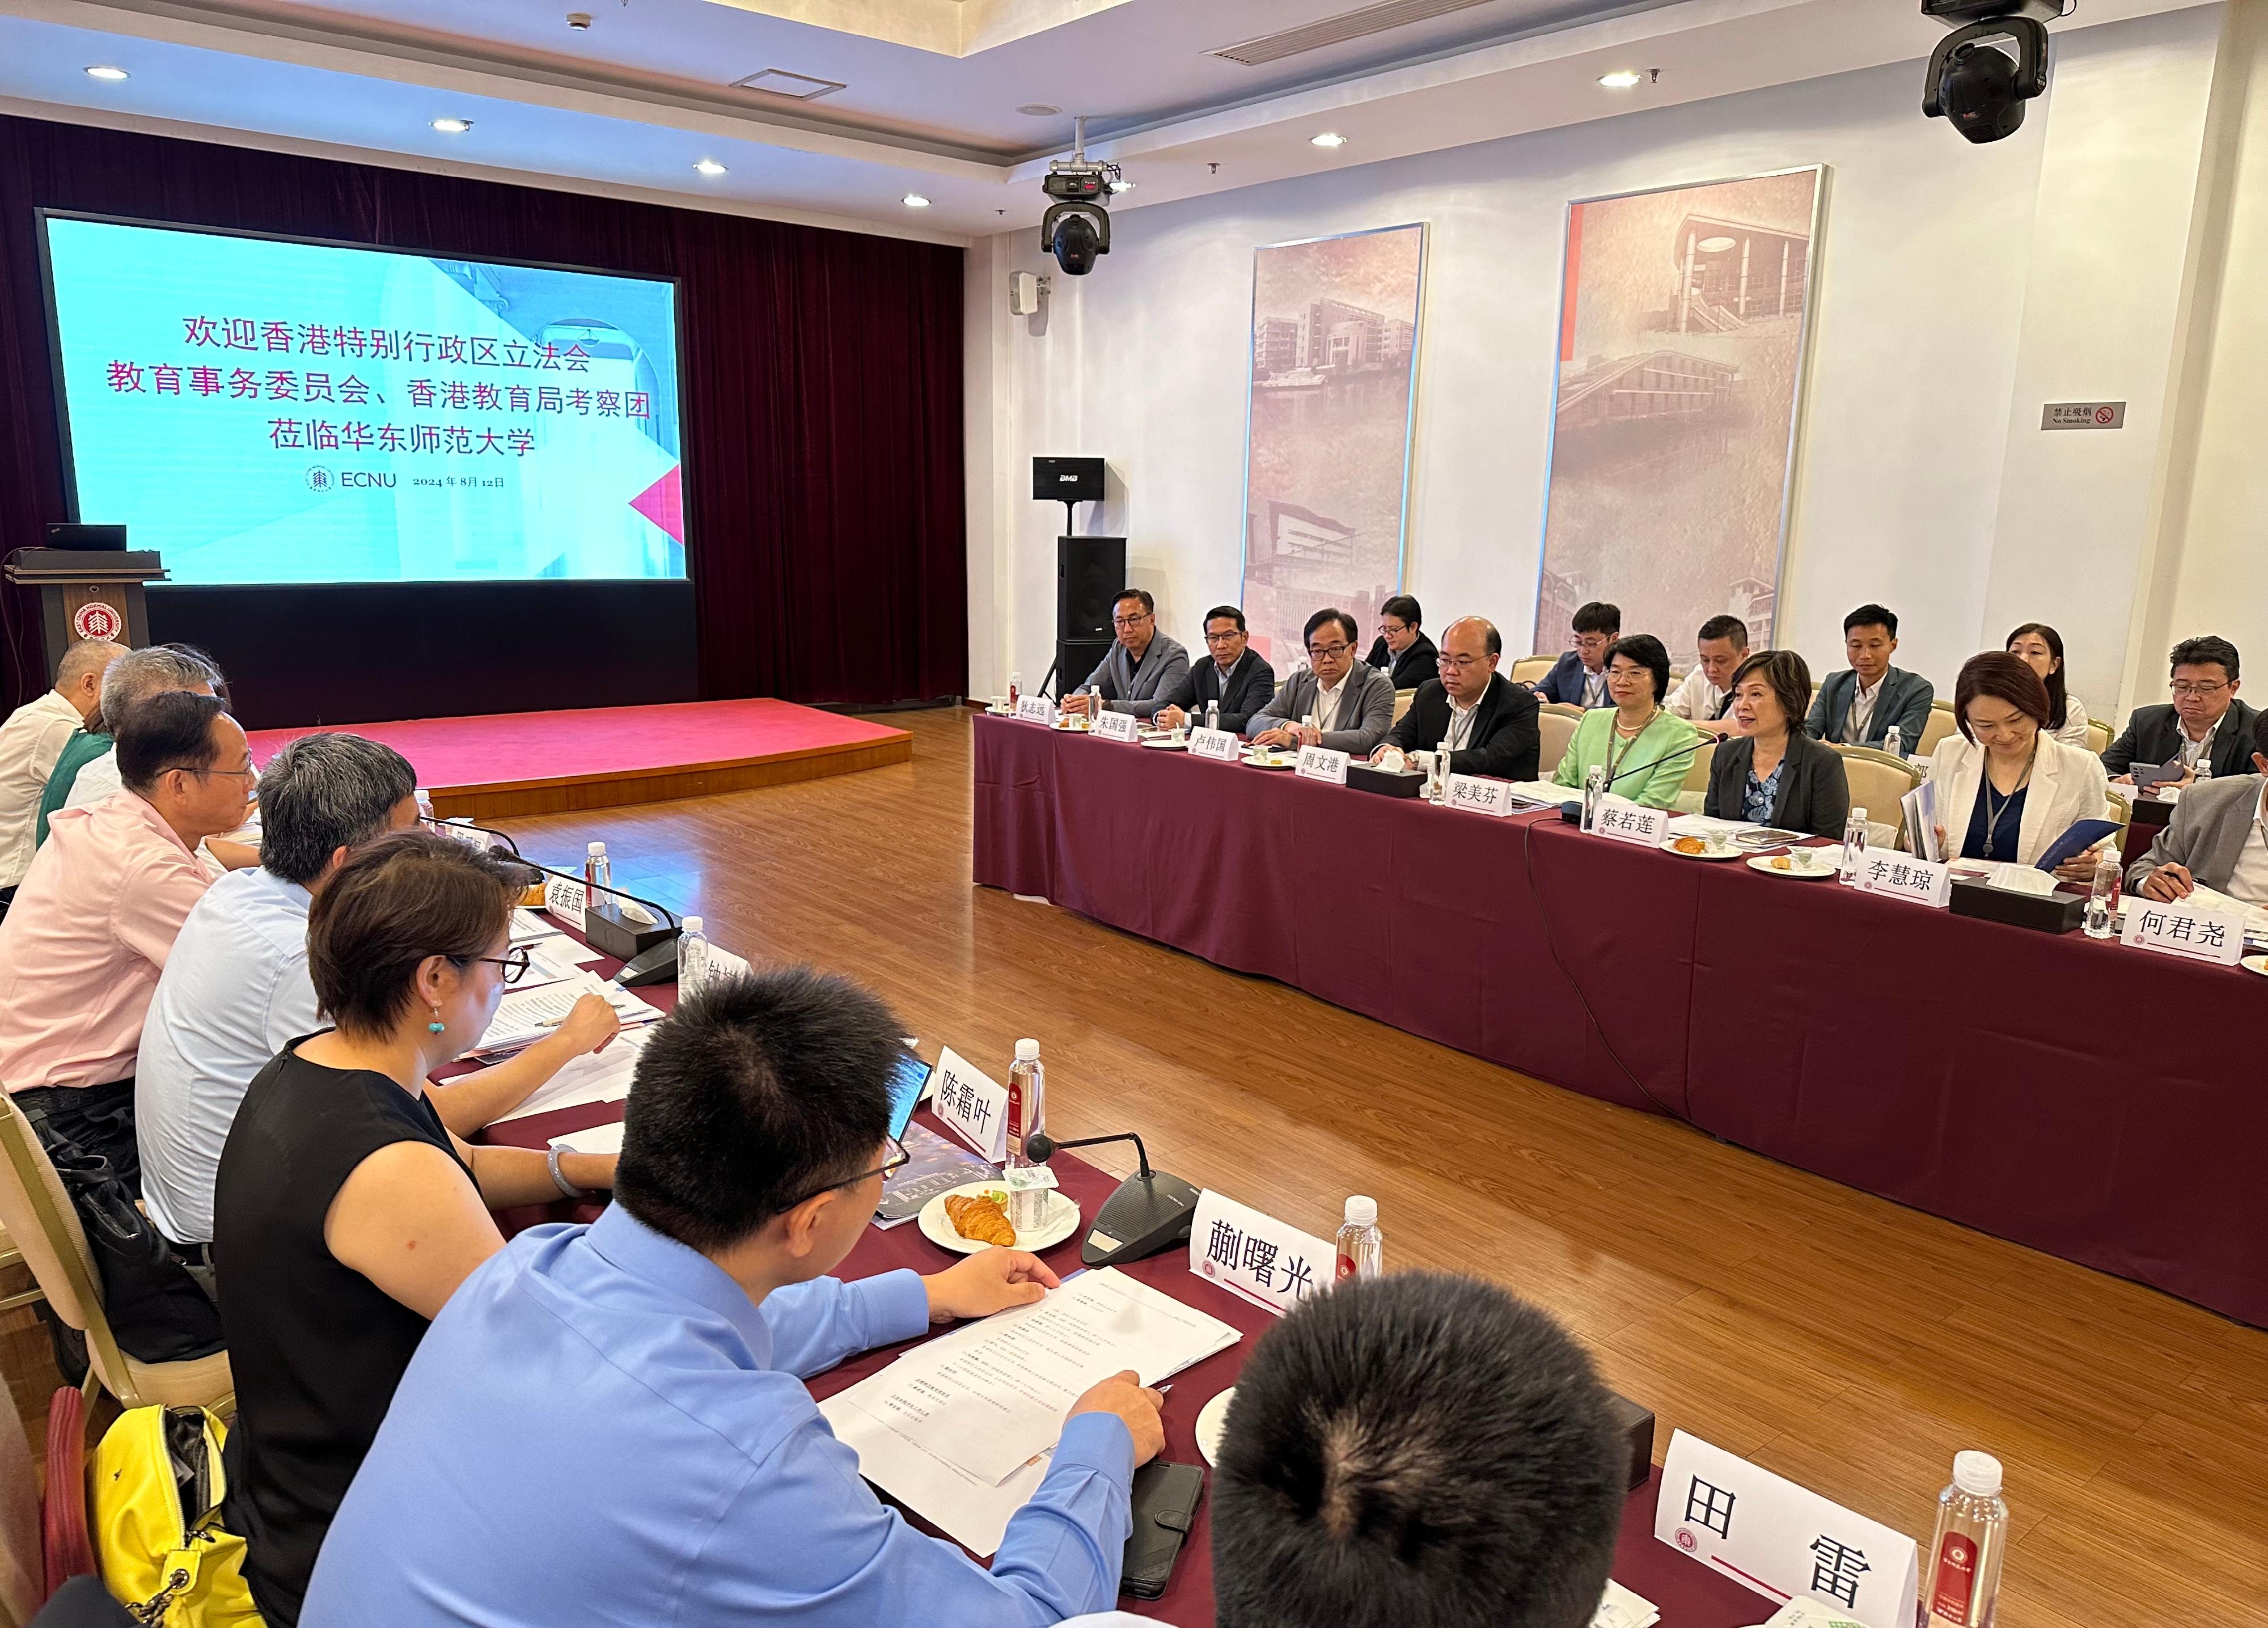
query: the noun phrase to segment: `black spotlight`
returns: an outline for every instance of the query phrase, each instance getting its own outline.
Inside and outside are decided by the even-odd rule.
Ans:
[[[1093,214],[1058,203],[1051,207],[1047,218],[1052,230],[1044,229],[1048,249],[1066,276],[1085,276],[1092,270],[1099,254],[1108,251],[1108,217],[1099,210]]]
[[[1084,152],[1084,116],[1075,119],[1075,151],[1072,159],[1052,161],[1042,186],[1052,201],[1043,217],[1040,233],[1042,248],[1054,256],[1064,274],[1082,276],[1092,271],[1097,256],[1110,252],[1110,221],[1105,203],[1122,174],[1116,164],[1087,161]]]
[[[2002,139],[2017,131],[2024,119],[2023,103],[2043,93],[2048,80],[2048,41],[2043,22],[2065,13],[2069,0],[1923,0],[1923,13],[1953,29],[1934,48],[1928,65],[1922,109],[1926,116],[1944,117],[1970,142],[1981,144]]]

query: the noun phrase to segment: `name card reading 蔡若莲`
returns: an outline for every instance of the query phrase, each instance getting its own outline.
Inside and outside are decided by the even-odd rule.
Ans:
[[[1855,885],[1863,892],[1902,899],[1940,909],[1949,908],[1950,865],[1892,852],[1870,852],[1860,856]]]
[[[1298,777],[1310,778],[1344,786],[1346,783],[1350,756],[1347,753],[1314,746],[1300,748],[1295,773]]]
[[[1329,1288],[1336,1278],[1336,1246],[1209,1190],[1202,1191],[1191,1221],[1190,1271],[1280,1315],[1314,1294]]]
[[[1655,849],[1668,837],[1668,826],[1672,815],[1668,810],[1644,807],[1629,799],[1603,794],[1597,802],[1593,834]]]
[[[544,889],[544,910],[553,917],[579,932],[584,930],[587,893],[583,883],[563,877],[546,876]]]
[[[1805,1595],[1837,1603],[1867,1628],[1906,1628],[1916,1621],[1919,1553],[1913,1539],[1682,1431],[1675,1433],[1661,1470],[1654,1537],[1778,1603]]]
[[[1091,715],[1089,733],[1095,738],[1132,744],[1139,740],[1139,723],[1133,714],[1107,710]]]
[[[1008,1129],[1008,1097],[1005,1089],[947,1047],[941,1051],[931,1106],[934,1113],[980,1155],[997,1165],[1005,1160]]]
[[[2236,916],[2194,905],[2161,903],[2135,896],[2126,899],[2122,939],[2125,945],[2218,965],[2235,965],[2242,955],[2244,923]]]
[[[1236,733],[1231,731],[1198,727],[1189,732],[1189,755],[1225,762],[1233,762],[1241,755],[1241,743]]]
[[[1447,779],[1447,807],[1502,817],[1514,813],[1513,787],[1509,782],[1452,773]]]
[[[1020,696],[1013,715],[1020,720],[1035,722],[1052,726],[1056,721],[1057,709],[1054,703],[1042,695],[1024,695]]]

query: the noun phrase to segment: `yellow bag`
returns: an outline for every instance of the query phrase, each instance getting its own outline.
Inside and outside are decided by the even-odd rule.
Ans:
[[[92,1535],[107,1588],[145,1628],[256,1628],[261,1621],[241,1573],[245,1540],[221,1527],[220,1508],[226,1488],[222,1455],[226,1426],[208,1409],[146,1406],[124,1412],[104,1435],[94,1454]]]

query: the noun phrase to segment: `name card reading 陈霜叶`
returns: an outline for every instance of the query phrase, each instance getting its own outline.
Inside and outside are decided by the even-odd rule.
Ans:
[[[1855,883],[1861,892],[1903,899],[1939,909],[1949,907],[1950,865],[1893,852],[1868,852],[1860,857]]]
[[[1008,1131],[1008,1096],[1005,1089],[947,1047],[941,1051],[932,1102],[932,1111],[981,1156],[998,1165],[1005,1159]]]
[[[1057,719],[1057,709],[1054,703],[1042,695],[1025,695],[1020,696],[1013,714],[1019,720],[1034,722],[1052,726]]]
[[[1344,786],[1346,783],[1350,756],[1347,753],[1314,746],[1300,748],[1296,770],[1296,776]]]
[[[2243,947],[2243,921],[2235,915],[2193,905],[2162,903],[2137,896],[2127,899],[2122,939],[2124,945],[2224,966],[2237,964]]]
[[[1668,810],[1648,807],[1619,797],[1603,794],[1598,800],[1594,824],[1594,835],[1656,849],[1668,838],[1668,829],[1671,815]]]
[[[1133,714],[1106,710],[1091,714],[1089,733],[1095,738],[1131,744],[1138,742],[1139,723]]]
[[[583,883],[563,877],[547,875],[544,887],[544,908],[549,914],[578,932],[584,931],[587,894]]]
[[[1189,752],[1192,756],[1226,762],[1234,762],[1241,755],[1241,743],[1236,733],[1231,731],[1198,727],[1192,730],[1189,736]]]
[[[1514,793],[1510,782],[1452,773],[1447,779],[1447,806],[1498,817],[1507,816],[1514,812]]]
[[[1202,1191],[1193,1216],[1189,1262],[1192,1272],[1280,1315],[1332,1285],[1336,1277],[1336,1246],[1208,1190]]]

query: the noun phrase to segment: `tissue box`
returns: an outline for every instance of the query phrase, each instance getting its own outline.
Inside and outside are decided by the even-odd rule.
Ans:
[[[2088,897],[2083,895],[2058,892],[2043,896],[2021,894],[1977,883],[1955,880],[1949,888],[1949,909],[1952,914],[1972,917],[2042,932],[2060,934],[2078,930],[2083,923]]]
[[[1632,1491],[1645,1484],[1651,1477],[1653,1468],[1652,1453],[1656,1417],[1652,1411],[1615,1392],[1609,1392],[1609,1413],[1624,1440],[1629,1455],[1627,1487]]]
[[[1425,780],[1424,773],[1412,770],[1394,773],[1361,762],[1351,762],[1348,767],[1346,784],[1351,787],[1388,796],[1413,799],[1421,795]]]

